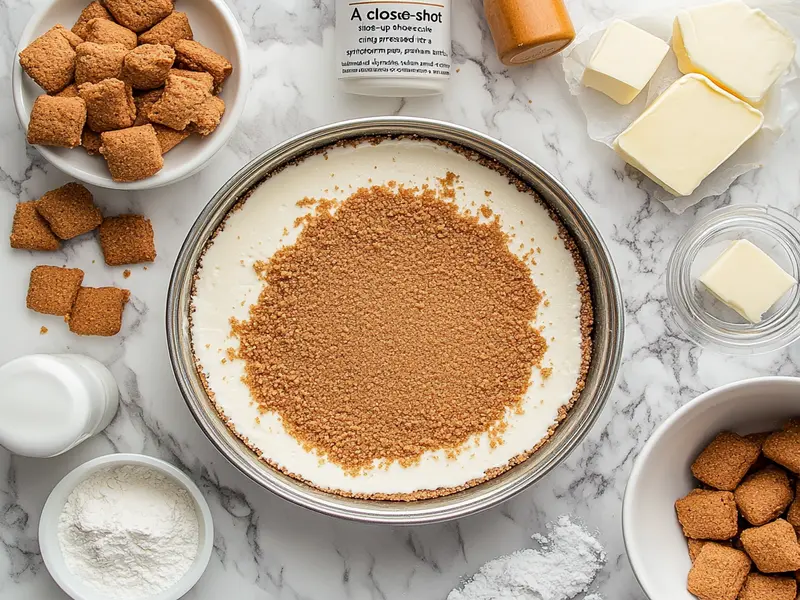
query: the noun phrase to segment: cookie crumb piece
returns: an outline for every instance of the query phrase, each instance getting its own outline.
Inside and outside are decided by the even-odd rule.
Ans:
[[[163,86],[166,80],[175,59],[175,52],[172,46],[156,44],[144,44],[129,52],[124,58],[121,78],[135,89],[146,90],[154,89]]]
[[[123,310],[129,298],[129,290],[111,287],[97,288],[80,287],[68,321],[70,331],[83,336],[114,336],[121,330]]]
[[[769,576],[754,572],[749,574],[737,600],[795,600],[797,596],[797,582],[794,577],[783,577]]]
[[[104,19],[111,21],[112,19],[111,15],[102,5],[99,1],[93,1],[84,8],[72,28],[71,31],[80,37],[86,40],[88,33],[88,23],[95,18]]]
[[[738,532],[738,515],[733,493],[727,492],[722,492],[697,489],[691,492],[685,497],[677,501],[675,505],[678,518],[686,537],[697,540],[727,540],[733,538]]]
[[[152,176],[163,168],[163,161],[160,145],[153,126],[149,124],[116,131],[109,131],[101,134],[102,145],[100,151],[105,158],[114,181],[123,182],[140,180]]]
[[[40,335],[44,335],[48,333],[49,329],[45,326],[41,326],[40,331]]]
[[[225,81],[233,69],[231,63],[224,57],[212,50],[193,40],[182,39],[175,42],[174,46],[177,54],[176,64],[181,67],[194,71],[205,71],[211,74],[214,80],[214,87],[215,93],[219,93]]]
[[[170,74],[167,79],[163,94],[151,108],[148,114],[149,119],[154,123],[158,123],[179,131],[184,130],[189,124],[198,112],[200,108],[211,96],[210,90],[201,82],[191,79]]]
[[[796,474],[800,474],[800,432],[792,430],[785,430],[776,432],[769,436],[764,443],[763,450],[765,456]]]
[[[146,262],[153,262],[156,257],[153,229],[150,221],[141,215],[120,215],[122,216],[106,218],[100,228],[100,241],[106,264],[113,266]]]
[[[721,432],[701,453],[691,467],[692,472],[697,479],[709,486],[719,490],[732,491],[737,487],[748,471],[758,459],[760,452],[756,444],[732,432]]]
[[[47,223],[37,211],[33,202],[24,202],[16,205],[10,238],[10,246],[16,249],[40,251],[54,251],[59,249],[60,242]]]
[[[186,13],[175,11],[156,24],[150,29],[140,34],[139,39],[139,44],[162,44],[173,46],[178,40],[182,39],[193,40],[193,33]]]
[[[95,230],[102,222],[102,215],[98,207],[94,205],[91,192],[82,185],[75,183],[69,183],[63,186],[48,192],[33,204],[37,211],[48,223],[52,231],[63,240],[71,239],[77,236]]]
[[[225,104],[223,100],[215,95],[202,104],[192,120],[192,129],[202,136],[206,136],[212,133],[218,126],[225,111]]]
[[[76,47],[76,55],[75,82],[79,85],[85,83],[98,83],[105,79],[120,79],[125,58],[129,51],[126,47],[119,43],[109,44],[100,44],[93,42],[85,42]]]
[[[744,530],[740,537],[745,550],[761,572],[769,574],[795,571],[800,569],[800,545],[798,541],[796,532],[789,522],[783,519],[777,519],[769,524]]]
[[[739,593],[743,586],[751,568],[751,561],[744,552],[715,543],[707,543],[697,557],[689,573],[687,589],[691,593],[704,600],[736,600]]]
[[[125,269],[123,272],[123,278],[127,279],[131,276],[131,272],[129,269]]]
[[[70,84],[74,76],[76,52],[70,42],[60,31],[64,27],[56,25],[36,39],[20,52],[19,57],[20,64],[25,72],[41,87],[48,93],[54,93],[58,92]]]
[[[99,44],[107,44],[120,43],[128,49],[132,50],[138,46],[138,39],[136,33],[127,28],[120,25],[111,20],[100,18],[90,19],[86,25],[86,32],[85,41],[95,42]]]
[[[83,99],[79,98],[42,95],[35,100],[31,113],[27,134],[27,142],[34,145],[58,146],[72,148],[80,145],[83,128],[87,118],[87,106]]]
[[[26,302],[27,308],[39,313],[58,316],[67,316],[70,312],[82,283],[84,275],[83,270],[49,266],[37,266],[31,272]]]
[[[764,525],[780,516],[792,502],[794,494],[788,477],[785,471],[775,466],[770,466],[746,477],[734,493],[736,503],[742,515],[751,525],[758,526]]]
[[[153,26],[173,12],[173,5],[172,0],[103,0],[105,6],[117,22],[130,30],[139,33]]]

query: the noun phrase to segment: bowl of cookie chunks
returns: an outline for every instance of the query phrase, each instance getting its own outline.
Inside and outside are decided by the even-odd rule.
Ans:
[[[626,489],[623,510],[623,530],[626,548],[634,572],[650,600],[797,600],[800,571],[800,488],[800,378],[770,377],[738,382],[707,392],[678,410],[652,434],[637,458]]]
[[[240,118],[249,84],[245,40],[233,14],[223,0],[187,0],[176,7],[168,0],[55,0],[31,19],[20,38],[12,79],[15,107],[28,139],[50,163],[73,177],[101,187],[132,190],[154,188],[178,181],[198,172],[227,142]]]

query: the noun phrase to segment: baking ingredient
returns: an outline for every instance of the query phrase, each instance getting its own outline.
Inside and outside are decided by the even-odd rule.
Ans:
[[[337,74],[345,91],[355,94],[392,97],[410,97],[443,94],[451,74],[451,0],[437,0],[430,2],[385,1],[379,2],[353,2],[349,0],[336,0],[336,54]]]
[[[484,0],[485,13],[500,60],[505,64],[511,66],[529,63],[556,54],[568,46],[575,37],[575,30],[563,0]]]
[[[582,593],[586,592],[605,562],[606,556],[603,547],[597,539],[567,516],[560,516],[556,522],[548,525],[548,535],[534,534],[533,539],[540,545],[541,549],[527,549],[486,563],[473,578],[460,589],[453,590],[446,600],[569,600]],[[593,594],[585,597],[600,600],[599,595]]]
[[[764,118],[761,112],[720,88],[703,75],[689,74],[674,82],[638,119],[615,140],[614,148],[628,163],[642,172],[675,196],[688,196],[714,171],[761,128]]]
[[[605,94],[620,104],[625,105],[630,104],[648,84],[669,50],[669,45],[659,38],[624,21],[618,20],[611,24],[605,32],[590,60],[583,77],[584,84]]]
[[[93,473],[76,487],[68,498],[59,521],[58,537],[65,562],[70,571],[109,600],[132,600],[148,598],[173,586],[192,566],[199,550],[199,524],[194,502],[188,492],[162,473],[143,465],[125,465],[101,469]]]
[[[795,278],[788,274],[766,253],[748,240],[736,240],[728,247],[698,280],[717,298],[752,323],[757,324],[761,322],[763,315],[791,289],[797,284]]]
[[[683,73],[702,73],[717,84],[738,97],[756,106],[761,105],[770,89],[782,74],[786,72],[795,56],[795,41],[788,31],[760,10],[753,10],[739,0],[733,0],[679,11],[674,23],[673,45],[678,61],[678,66]]]

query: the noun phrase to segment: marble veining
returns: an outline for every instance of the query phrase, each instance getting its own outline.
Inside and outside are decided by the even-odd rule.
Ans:
[[[608,600],[639,600],[644,598],[631,573],[623,547],[620,522],[622,493],[634,459],[653,429],[681,405],[705,390],[731,381],[763,375],[800,375],[800,345],[763,357],[734,359],[699,350],[673,332],[664,284],[667,257],[679,236],[700,216],[724,205],[744,203],[773,204],[800,217],[800,124],[794,122],[763,169],[744,175],[728,192],[676,217],[646,196],[637,177],[609,149],[588,139],[582,114],[566,88],[558,59],[523,68],[507,69],[496,58],[478,0],[454,0],[455,73],[446,95],[430,99],[373,99],[348,96],[337,89],[332,62],[334,10],[332,0],[229,0],[247,36],[254,79],[241,125],[229,144],[200,175],[168,188],[149,192],[123,193],[94,190],[107,214],[140,210],[154,222],[159,257],[153,266],[132,268],[131,278],[104,266],[97,242],[91,236],[68,243],[60,253],[38,256],[0,245],[4,291],[0,299],[0,363],[33,352],[82,352],[109,365],[122,388],[122,409],[107,431],[65,455],[45,461],[13,457],[0,449],[0,596],[5,600],[66,599],[45,570],[37,544],[38,517],[49,490],[72,468],[94,456],[114,452],[141,452],[165,458],[189,473],[208,497],[216,525],[214,551],[208,571],[187,599],[208,600],[234,595],[241,600],[441,600],[463,579],[494,557],[531,545],[530,535],[563,513],[573,514],[598,532],[610,558],[595,587]],[[169,366],[164,329],[166,285],[181,242],[209,195],[248,160],[278,142],[307,129],[346,118],[389,114],[441,118],[488,133],[528,154],[561,179],[593,216],[615,259],[627,303],[626,349],[617,387],[597,425],[570,458],[533,489],[491,511],[454,523],[416,528],[389,528],[337,521],[297,508],[261,490],[228,464],[199,431],[179,395]],[[47,0],[0,0],[0,202],[0,231],[9,231],[14,202],[33,199],[67,180],[26,144],[11,102],[10,74],[16,43],[27,20]],[[30,268],[41,263],[82,267],[90,284],[129,286],[133,294],[121,335],[110,339],[78,339],[56,320],[27,311],[23,303]],[[641,10],[636,0],[567,0],[577,26]],[[669,8],[673,0],[648,0],[648,7]]]

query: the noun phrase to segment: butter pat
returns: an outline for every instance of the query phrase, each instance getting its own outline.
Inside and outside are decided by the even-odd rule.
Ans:
[[[764,314],[782,298],[798,282],[787,273],[771,258],[759,248],[747,240],[737,240],[731,245],[699,279],[714,296],[752,323],[760,323]]]
[[[674,23],[673,46],[682,73],[702,73],[717,84],[738,97],[756,106],[763,103],[768,92],[782,74],[786,72],[795,56],[795,43],[790,33],[760,10],[754,10],[738,0],[734,0],[716,4],[680,11]]]
[[[606,30],[590,60],[583,77],[583,85],[598,90],[622,105],[630,104],[647,85],[669,50],[669,45],[659,38],[624,21],[615,21]]]
[[[715,85],[703,75],[691,74],[683,77],[674,83],[625,131],[614,141],[614,148],[629,164],[641,171],[675,196],[689,196],[708,175],[716,169],[761,128],[764,118],[761,112]]]

